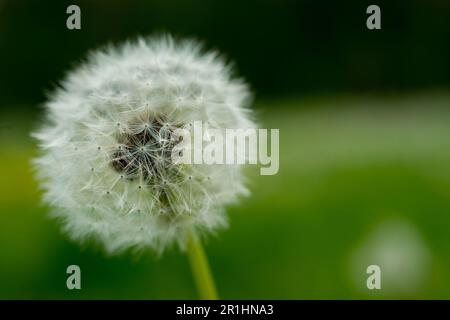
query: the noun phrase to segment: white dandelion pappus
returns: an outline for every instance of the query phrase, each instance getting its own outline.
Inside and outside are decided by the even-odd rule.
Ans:
[[[205,53],[197,42],[191,40],[175,41],[170,36],[142,39],[92,53],[84,64],[69,74],[46,104],[48,122],[34,136],[39,142],[41,154],[34,162],[42,186],[45,191],[44,201],[52,206],[52,215],[61,219],[65,229],[71,238],[82,242],[91,238],[101,242],[108,253],[117,253],[129,248],[141,249],[150,247],[160,252],[174,242],[183,247],[186,235],[191,230],[197,234],[226,225],[225,206],[236,201],[239,196],[247,193],[241,165],[196,165],[176,164],[171,161],[170,154],[175,143],[168,138],[173,131],[193,121],[208,122],[212,128],[254,128],[248,107],[250,100],[249,90],[244,82],[231,76],[231,68],[214,52]]]

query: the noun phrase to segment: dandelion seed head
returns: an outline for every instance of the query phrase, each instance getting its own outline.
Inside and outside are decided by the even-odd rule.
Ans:
[[[191,40],[175,41],[169,36],[142,39],[92,53],[85,63],[68,74],[46,103],[47,121],[34,135],[39,142],[41,152],[34,162],[42,187],[45,191],[44,199],[52,208],[52,215],[60,219],[70,237],[82,242],[92,237],[100,242],[109,253],[117,253],[129,248],[141,249],[149,247],[161,252],[169,245],[177,243],[182,247],[187,233],[191,230],[196,233],[211,232],[226,225],[225,206],[238,200],[239,196],[247,194],[241,167],[236,165],[190,165],[173,163],[171,159],[172,150],[176,143],[170,136],[175,130],[196,121],[213,123],[216,128],[254,128],[249,109],[250,95],[246,83],[233,77],[231,69],[216,52],[205,52],[197,42]]]

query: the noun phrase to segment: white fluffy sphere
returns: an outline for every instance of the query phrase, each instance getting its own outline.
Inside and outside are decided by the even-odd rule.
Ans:
[[[230,69],[215,52],[205,53],[195,41],[176,41],[168,37],[141,39],[118,47],[92,53],[84,64],[68,74],[46,104],[47,122],[34,136],[38,139],[41,152],[35,164],[45,195],[45,202],[51,205],[53,216],[60,218],[70,237],[80,241],[93,238],[102,243],[108,252],[115,253],[131,247],[138,248],[152,247],[159,252],[176,241],[182,246],[188,232],[212,231],[226,224],[225,205],[236,201],[238,196],[246,193],[241,165],[190,165],[173,163],[169,156],[174,144],[167,138],[175,129],[194,121],[208,122],[212,128],[250,128],[255,126],[249,118],[250,95],[246,83],[232,77]]]

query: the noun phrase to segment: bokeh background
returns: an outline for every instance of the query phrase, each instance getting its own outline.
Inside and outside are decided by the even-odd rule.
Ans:
[[[204,1],[200,0],[104,1],[44,1],[0,0],[0,299],[181,299],[197,297],[186,257],[175,248],[158,258],[151,252],[108,257],[94,245],[80,248],[61,234],[58,224],[47,217],[48,208],[40,204],[40,193],[30,166],[30,160],[36,153],[36,145],[29,135],[39,122],[46,93],[54,88],[67,70],[78,63],[89,50],[137,36],[165,32],[199,38],[210,48],[220,49],[236,66],[237,72],[249,81],[255,93],[255,108],[263,128],[280,128],[280,172],[274,176],[258,176],[258,168],[250,168],[252,196],[229,210],[230,228],[208,238],[206,249],[221,297],[229,299],[377,299],[381,298],[450,299],[450,2],[446,0],[376,1],[382,12],[382,30],[370,31],[366,28],[366,9],[373,1],[253,0]],[[72,264],[80,265],[82,272],[82,290],[69,291],[66,287],[66,267]],[[74,32],[66,28],[66,9],[71,3],[81,6],[82,29]],[[382,290],[368,290],[366,286],[366,267],[372,264],[380,265],[382,272]]]

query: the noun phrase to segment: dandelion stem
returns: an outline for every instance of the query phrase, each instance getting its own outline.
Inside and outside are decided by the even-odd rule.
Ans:
[[[200,299],[205,300],[217,300],[218,296],[212,275],[210,269],[207,258],[202,245],[199,239],[191,232],[190,232],[188,236],[187,247],[187,253],[195,282],[199,293]]]

